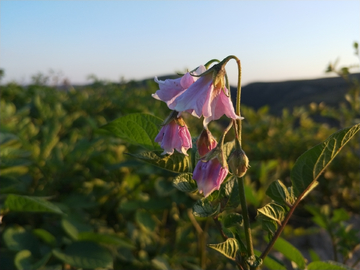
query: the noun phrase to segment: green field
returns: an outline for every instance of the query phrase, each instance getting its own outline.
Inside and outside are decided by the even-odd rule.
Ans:
[[[157,84],[150,80],[138,82],[117,83],[95,80],[90,85],[75,87],[68,86],[58,87],[45,85],[38,81],[25,87],[12,82],[1,86],[1,131],[0,135],[1,151],[0,183],[1,225],[0,269],[235,269],[235,264],[206,245],[221,242],[222,238],[212,218],[194,218],[191,208],[200,196],[194,193],[185,194],[173,186],[173,181],[177,174],[152,165],[133,156],[147,150],[106,132],[100,127],[118,118],[139,113],[149,114],[164,120],[169,111],[165,104],[150,97],[158,88]],[[348,80],[344,98],[331,106],[319,101],[301,104],[291,108],[278,109],[277,114],[270,114],[271,105],[255,109],[243,105],[240,113],[246,118],[243,122],[243,148],[250,160],[251,167],[245,176],[245,191],[247,196],[255,248],[262,251],[266,245],[267,236],[256,217],[256,210],[270,201],[265,192],[270,183],[279,179],[286,185],[290,185],[290,172],[297,158],[308,149],[322,142],[339,129],[360,123],[359,83],[354,80]],[[304,243],[299,247],[308,261],[325,260],[338,261],[352,267],[359,258],[359,252],[351,253],[355,248],[359,249],[359,223],[355,229],[348,227],[355,221],[359,222],[360,204],[360,138],[358,133],[344,148],[320,177],[320,183],[298,208],[281,236],[289,242],[298,243],[299,239],[324,235],[329,238],[320,238],[317,247]],[[194,139],[201,131],[201,120],[191,117],[184,117]],[[271,258],[284,269],[291,269],[294,258],[275,256],[280,253],[271,252]],[[209,124],[214,136],[219,136],[226,123],[226,118]],[[330,239],[330,253],[321,252],[326,239]]]

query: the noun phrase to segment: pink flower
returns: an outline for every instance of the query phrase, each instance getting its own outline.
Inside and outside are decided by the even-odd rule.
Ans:
[[[214,138],[209,130],[205,128],[200,135],[197,141],[197,147],[199,154],[201,157],[207,154],[208,152],[216,147],[217,143],[216,139]]]
[[[219,119],[224,114],[228,117],[234,119],[242,119],[244,118],[235,114],[234,108],[231,100],[229,97],[229,91],[224,84],[224,77],[223,72],[221,72],[215,71],[202,75],[197,81],[190,85],[188,89],[177,96],[172,102],[172,109],[180,112],[187,111],[198,117],[204,116],[204,125],[206,128],[210,121]]]
[[[199,77],[193,77],[188,71],[185,75],[180,78],[174,79],[167,79],[164,81],[159,80],[155,76],[155,82],[159,84],[159,90],[154,94],[151,95],[156,99],[163,101],[167,104],[169,108],[173,110],[174,105],[174,100],[193,84]],[[203,66],[199,66],[192,74],[194,75],[198,75],[204,72],[207,69]]]
[[[204,194],[205,197],[209,196],[214,190],[219,190],[220,186],[226,177],[228,173],[228,168],[222,166],[217,158],[214,158],[205,162],[201,160],[197,163],[193,174],[193,178],[197,183],[199,192]]]
[[[190,133],[184,121],[181,119],[183,125],[180,125],[178,119],[173,119],[162,127],[158,135],[156,136],[155,141],[159,143],[164,150],[162,155],[167,154],[172,155],[175,148],[179,152],[187,156],[187,150],[192,147],[192,141]]]

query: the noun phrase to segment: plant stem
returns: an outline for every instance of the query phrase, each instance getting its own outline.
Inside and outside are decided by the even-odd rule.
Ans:
[[[249,217],[246,200],[245,194],[244,181],[242,177],[240,178],[237,177],[239,190],[240,200],[244,222],[244,227],[246,242],[247,248],[247,252],[249,257],[254,256],[254,253],[252,240],[250,222]]]
[[[238,68],[238,83],[237,87],[236,112],[237,115],[240,116],[240,112],[241,94],[241,76],[242,72],[241,67],[241,63],[239,59],[238,58],[234,59],[236,60]],[[241,138],[242,124],[241,119],[237,119],[238,135],[238,140],[241,147]]]
[[[254,254],[251,231],[249,216],[246,200],[244,181],[243,177],[239,178],[237,176],[240,200],[242,211],[244,222],[244,229],[246,241],[247,248],[247,252],[249,257],[253,257]],[[239,117],[240,115],[241,91],[241,62],[237,57],[233,56],[228,56],[236,61],[238,68],[238,83],[237,88],[236,109],[236,113]],[[242,124],[241,119],[237,119],[237,139],[241,147],[241,136]]]
[[[222,226],[220,222],[221,221],[219,221],[217,216],[216,216],[212,219],[214,219],[215,224],[220,232],[222,236],[224,241],[226,241],[228,238],[228,236],[226,236],[222,228]]]
[[[271,240],[264,251],[263,252],[260,257],[263,261],[264,259],[270,251],[275,243],[278,237],[279,237],[286,225],[294,211],[297,205],[299,204],[300,200],[297,200],[293,206],[290,209],[285,218],[282,222],[281,226],[280,226]]]
[[[197,232],[198,236],[198,246],[200,258],[200,264],[202,269],[205,269],[206,267],[206,235],[199,224],[196,220],[190,208],[189,210],[188,208],[187,213],[190,220]]]
[[[221,61],[219,64],[225,65],[229,60],[233,59],[236,61],[238,68],[238,80],[237,89],[236,106],[235,110],[237,115],[240,116],[240,112],[241,94],[241,73],[242,75],[241,63],[239,59],[235,56],[234,55],[230,55]],[[237,125],[238,131],[237,129],[238,139],[241,147],[241,128],[242,130],[241,123],[241,119],[236,119]],[[229,89],[228,89],[229,91],[231,90]]]

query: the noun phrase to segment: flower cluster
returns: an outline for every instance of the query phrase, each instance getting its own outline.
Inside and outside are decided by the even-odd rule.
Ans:
[[[162,81],[155,77],[155,82],[159,84],[159,89],[156,93],[152,95],[155,99],[165,102],[170,110],[172,110],[171,116],[165,121],[155,141],[159,143],[164,150],[163,154],[173,154],[175,149],[179,152],[187,155],[187,150],[192,147],[190,132],[187,127],[181,116],[184,113],[188,113],[198,118],[204,117],[203,122],[204,129],[197,141],[197,148],[201,158],[198,162],[193,173],[193,177],[197,182],[199,192],[204,194],[205,197],[215,190],[218,190],[228,173],[228,166],[221,161],[222,151],[217,145],[217,142],[208,129],[208,125],[211,121],[219,119],[224,115],[232,119],[244,119],[235,113],[233,104],[229,96],[229,90],[225,85],[225,71],[224,64],[219,63],[207,70],[203,64],[193,71],[187,73],[181,77],[176,79],[169,79]],[[209,152],[215,152],[209,156]],[[220,149],[214,151],[216,147]]]

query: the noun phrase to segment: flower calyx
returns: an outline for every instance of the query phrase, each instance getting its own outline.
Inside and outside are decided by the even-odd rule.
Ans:
[[[168,124],[173,121],[177,122],[175,123],[182,127],[186,126],[186,124],[184,120],[181,116],[181,114],[179,117],[179,112],[175,111],[171,111],[171,112],[168,116],[163,122],[161,125],[162,126],[164,126]]]
[[[225,157],[222,147],[221,149],[221,144],[218,144],[215,148],[211,150],[204,156],[201,159],[202,162],[207,162],[211,160],[216,158],[220,163],[223,168],[228,168],[228,164],[225,158]]]
[[[198,75],[190,73],[193,77],[211,76],[214,87],[214,89],[221,89],[224,93],[225,95],[229,97],[229,94],[226,92],[225,87],[226,86],[225,81],[226,72],[225,69],[225,65],[229,61],[225,59],[219,63],[214,65],[208,69],[204,72]]]

